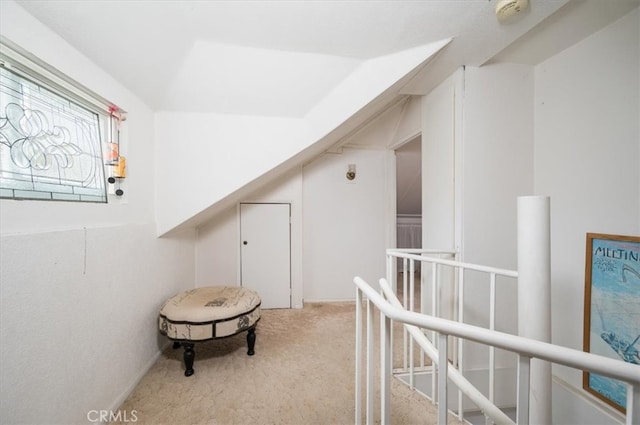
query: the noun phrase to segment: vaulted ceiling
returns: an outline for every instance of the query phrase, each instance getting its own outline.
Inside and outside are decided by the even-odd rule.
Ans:
[[[638,0],[528,0],[529,6],[513,20],[499,23],[494,11],[498,0],[289,0],[181,0],[15,0],[25,9],[136,94],[154,110],[227,113],[250,115],[302,117],[343,79],[365,60],[446,39],[454,39],[437,61],[404,88],[406,94],[424,94],[462,65],[478,66],[495,59],[525,63],[536,63],[565,48],[638,6]]]
[[[208,1],[134,0],[122,1],[16,0],[20,5],[143,99],[152,109],[273,116],[302,117],[335,86],[365,60],[448,38],[454,39],[430,70],[406,89],[413,94],[422,94],[461,65],[481,65],[561,8],[569,0],[530,0],[528,8],[512,22],[500,23],[493,12],[497,0],[351,1]]]
[[[348,142],[352,134],[365,130],[407,95],[424,95],[461,66],[480,66],[494,61],[536,64],[575,43],[637,7],[640,0],[528,0],[529,6],[511,20],[499,22],[494,11],[499,0],[265,0],[261,1],[185,0],[14,0],[20,6],[143,100],[155,112],[224,114],[226,126],[233,121],[228,114],[235,114],[241,122],[260,123],[285,117],[305,129],[308,137],[292,136],[301,152],[279,152],[265,170],[252,170],[253,174],[239,176],[225,187],[208,187],[219,178],[199,179],[189,175],[190,166],[181,170],[189,183],[205,185],[198,193],[208,194],[193,207],[185,199],[158,198],[159,211],[169,211],[161,205],[187,205],[186,210],[158,220],[160,233],[186,225],[197,226],[251,189],[268,174],[272,178],[278,175],[275,171],[301,163],[324,150]],[[262,134],[273,144],[283,145],[280,133]],[[0,0],[0,15],[4,6],[10,1]]]

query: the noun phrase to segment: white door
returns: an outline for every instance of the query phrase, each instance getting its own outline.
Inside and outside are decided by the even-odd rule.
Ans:
[[[257,291],[262,300],[262,308],[291,308],[290,247],[290,204],[240,203],[241,285]]]

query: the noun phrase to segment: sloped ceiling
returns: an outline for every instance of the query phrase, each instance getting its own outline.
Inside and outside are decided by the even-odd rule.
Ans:
[[[161,232],[186,226],[198,226],[247,191],[266,183],[284,169],[300,165],[322,151],[341,144],[383,115],[385,110],[405,96],[425,94],[462,65],[479,66],[495,60],[535,64],[562,50],[638,6],[639,0],[529,0],[530,7],[511,21],[499,23],[494,14],[495,0],[367,1],[363,0],[305,1],[96,0],[86,1],[54,0],[14,0],[18,5],[47,26],[134,93],[155,112],[230,114],[226,116],[284,118],[299,122],[316,136],[303,144],[300,152],[278,152],[286,160],[274,159],[269,172],[257,171],[255,176],[238,176],[235,188],[218,196],[202,199],[199,205],[159,226]],[[389,80],[383,103],[378,96],[368,104],[354,108],[353,98],[366,98],[360,90],[376,91],[367,80],[354,81],[368,69],[371,76],[377,73],[373,64],[393,65],[382,70],[382,74],[397,68],[404,51],[444,41],[449,44],[429,64],[398,78],[399,85]],[[179,198],[157,198],[158,206],[178,204]],[[223,140],[222,144],[238,144],[237,140]],[[0,9],[12,0],[0,0]],[[188,177],[186,167],[180,172]],[[276,138],[276,133],[265,136]]]
[[[569,0],[530,0],[530,8],[512,23],[500,24],[493,13],[496,0],[366,1],[238,1],[102,0],[80,1],[56,0],[16,0],[20,5],[139,96],[153,109],[194,112],[236,113],[250,115],[302,117],[327,93],[363,61],[449,38],[455,39],[438,61],[447,66],[437,69],[437,78],[443,78],[461,65],[481,65],[565,4]],[[416,95],[431,83],[428,79],[410,90]]]

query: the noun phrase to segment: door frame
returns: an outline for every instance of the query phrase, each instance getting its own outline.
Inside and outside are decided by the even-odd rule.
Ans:
[[[237,286],[242,286],[242,251],[241,208],[242,204],[281,205],[289,205],[289,309],[298,308],[302,308],[303,301],[301,295],[297,289],[295,284],[294,271],[294,228],[293,223],[296,221],[293,219],[294,211],[294,203],[289,201],[256,201],[247,200],[238,202],[236,206],[237,214],[237,235],[236,239],[237,247]]]
[[[388,205],[387,216],[388,216],[386,233],[387,237],[387,247],[392,248],[397,248],[397,210],[396,206],[397,200],[397,194],[396,155],[395,151],[402,146],[414,140],[422,135],[422,129],[420,128],[393,144],[386,148],[391,153],[387,160],[387,167],[389,171],[387,177],[388,181],[387,188]],[[393,273],[397,272],[394,268]]]

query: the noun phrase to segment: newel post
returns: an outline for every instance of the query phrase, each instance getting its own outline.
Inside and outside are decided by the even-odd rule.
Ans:
[[[520,336],[551,343],[551,295],[550,272],[550,197],[536,196],[524,196],[518,198],[517,204],[518,292],[518,328]],[[534,425],[551,423],[551,363],[532,358],[530,369],[529,423]]]

